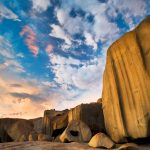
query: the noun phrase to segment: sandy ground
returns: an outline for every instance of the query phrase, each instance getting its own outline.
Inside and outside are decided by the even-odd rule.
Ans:
[[[8,143],[1,143],[0,146],[0,150],[105,150],[107,149],[93,148],[89,147],[87,144],[71,143],[64,143],[48,142],[12,142]],[[140,146],[140,150],[150,150],[150,145]],[[118,150],[116,149],[118,148],[114,149],[114,150]]]

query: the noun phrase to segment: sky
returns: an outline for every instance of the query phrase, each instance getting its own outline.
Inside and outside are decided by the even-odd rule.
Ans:
[[[45,109],[54,109],[61,110],[74,107],[79,104],[84,103],[96,102],[101,96],[102,90],[102,82],[105,65],[107,49],[111,44],[125,33],[131,30],[150,13],[150,0],[23,0],[0,0],[0,118],[8,117],[17,118],[33,118],[42,116]]]

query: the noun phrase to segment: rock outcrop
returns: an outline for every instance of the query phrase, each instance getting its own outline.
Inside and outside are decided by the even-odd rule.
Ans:
[[[74,120],[70,122],[65,130],[60,137],[60,141],[63,142],[89,142],[90,138],[91,140],[92,134],[90,129],[84,122],[80,121],[76,121]]]
[[[7,128],[7,133],[13,140],[14,141],[20,141],[21,136],[23,138],[21,139],[26,139],[26,142],[30,133],[31,132],[32,132],[34,127],[32,123],[28,120],[20,120],[18,121],[13,124],[12,125],[8,130]]]
[[[68,116],[68,121],[71,122],[73,120],[77,120],[77,121],[81,120],[82,121],[89,126],[91,130],[93,135],[99,132],[104,131],[105,131],[104,120],[102,109],[102,104],[100,103],[92,103],[88,104],[82,104],[77,106],[69,111]]]
[[[15,123],[19,121],[25,121],[25,119],[17,119],[7,118],[3,118],[1,119],[0,120],[0,141],[3,142],[9,142],[14,141],[14,135],[13,137],[10,133],[9,134],[10,130]]]
[[[22,141],[27,141],[28,139],[29,134],[34,131],[34,132],[41,133],[42,128],[41,126],[42,122],[42,118],[38,118],[29,120],[23,119],[4,118],[3,118],[1,119],[0,120],[0,142],[5,142],[20,141],[22,138]]]
[[[115,143],[106,135],[103,133],[98,133],[94,136],[93,136],[89,143],[89,146],[96,148],[105,148],[110,149],[115,147]]]
[[[64,131],[68,124],[68,110],[61,111],[57,111],[54,109],[50,110],[46,110],[44,113],[43,121],[42,125],[43,133],[49,135],[53,137],[57,137],[59,135]]]
[[[38,141],[52,141],[52,137],[48,135],[40,133],[39,135],[38,133]]]
[[[38,134],[37,133],[33,131],[33,132],[30,133],[28,139],[28,141],[37,141],[38,139]]]
[[[118,40],[112,44],[108,50],[107,55],[106,67],[105,68],[103,80],[103,87],[102,102],[105,121],[105,125],[107,132],[115,142],[125,142],[129,138],[133,139],[142,138],[150,136],[150,75],[150,16],[148,16],[139,26],[132,31],[124,35]]]
[[[43,118],[41,117],[33,119],[31,119],[29,120],[33,123],[34,127],[33,130],[38,133],[41,133],[42,131],[42,122]]]

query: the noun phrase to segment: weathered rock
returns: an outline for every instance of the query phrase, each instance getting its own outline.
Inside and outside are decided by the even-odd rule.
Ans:
[[[60,135],[58,135],[54,140],[54,142],[61,142],[60,137]]]
[[[107,60],[103,80],[103,87],[102,102],[106,128],[107,132],[112,139],[116,142],[125,142],[127,137],[134,139],[147,137],[150,136],[150,91],[150,31],[150,15],[134,30],[124,35],[118,40],[112,44],[108,50],[107,55]]]
[[[7,118],[3,118],[1,119],[0,120],[0,142],[10,142],[14,140],[8,135],[7,131],[12,125],[13,124],[19,120],[21,119],[15,119]]]
[[[69,111],[68,115],[68,119],[70,123],[73,120],[78,120],[76,121],[80,120],[82,121],[89,126],[91,130],[93,135],[99,132],[105,131],[104,120],[102,108],[102,104],[98,103],[92,103],[88,104],[82,104],[77,106]]]
[[[81,121],[76,121],[74,120],[70,122],[65,130],[60,137],[61,142],[87,142],[91,139],[92,135],[90,128],[83,122]]]
[[[0,141],[3,142],[19,141],[19,139],[20,139],[22,135],[28,135],[31,130],[33,129],[33,125],[32,122],[28,121],[30,120],[20,119],[16,119],[6,118],[2,118],[4,119],[0,119]]]
[[[19,136],[21,137],[15,141],[17,141],[21,142],[28,141],[28,136],[26,135],[21,135],[23,136]]]
[[[51,110],[47,110],[44,112],[43,123],[42,127],[43,129],[43,133],[51,136],[56,137],[62,133],[64,131],[68,124],[68,110],[61,111],[57,111],[53,109]]]
[[[33,130],[37,132],[38,133],[42,133],[42,119],[44,118],[40,117],[39,118],[31,119],[29,120],[33,123],[34,127]]]
[[[38,133],[38,141],[52,141],[54,139],[48,135],[40,133],[39,135]]]
[[[133,143],[125,143],[127,144],[123,144],[123,145],[119,147],[119,150],[139,150],[139,149],[138,145],[137,145]]]
[[[37,141],[38,139],[38,134],[35,132],[31,132],[29,135],[28,140],[31,141]]]
[[[33,125],[30,121],[26,120],[20,120],[18,121],[13,124],[12,125],[7,131],[7,133],[13,140],[14,141],[19,141],[22,135],[26,136],[27,138],[29,135],[29,134],[33,129]]]
[[[114,147],[115,145],[115,144],[108,136],[103,133],[98,133],[94,136],[93,136],[88,145],[95,148],[108,148],[109,149]]]

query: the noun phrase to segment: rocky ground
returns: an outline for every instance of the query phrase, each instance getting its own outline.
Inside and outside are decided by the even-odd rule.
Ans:
[[[36,141],[38,142],[17,142],[1,143],[0,146],[0,150],[106,150],[104,149],[96,148],[92,148],[90,147],[86,144],[74,143],[76,142],[72,143],[66,143],[50,142],[42,142]],[[143,146],[139,146],[140,150],[150,150],[150,145],[141,145]],[[116,148],[112,150],[117,150],[117,148]],[[119,147],[119,146],[120,145],[116,146]]]

